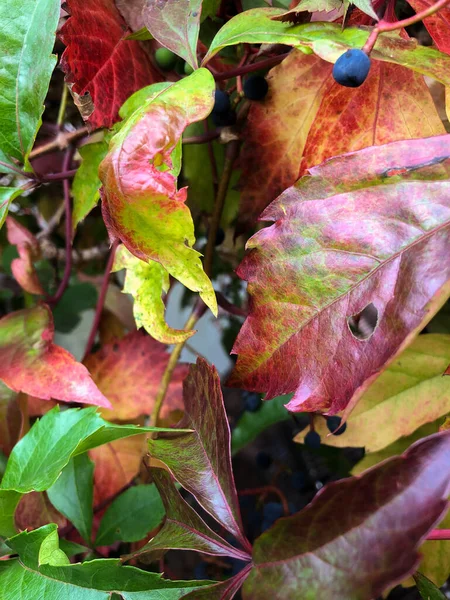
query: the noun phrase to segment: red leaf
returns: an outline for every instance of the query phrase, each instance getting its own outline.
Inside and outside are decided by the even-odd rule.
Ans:
[[[34,267],[33,262],[40,257],[40,248],[37,239],[24,227],[12,217],[7,217],[6,221],[7,229],[7,238],[10,244],[15,245],[19,254],[19,258],[14,259],[11,264],[12,273],[16,280],[23,289],[32,294],[45,295]]]
[[[424,19],[423,23],[428,31],[434,42],[439,50],[448,54],[450,54],[450,6],[445,6],[433,15]],[[435,0],[408,0],[408,2],[416,12],[420,12],[429,8],[435,4]]]
[[[282,394],[295,392],[287,407],[293,411],[317,411],[334,413],[354,404],[366,387],[413,338],[449,295],[450,264],[446,259],[450,251],[450,197],[448,193],[448,179],[450,175],[450,135],[431,138],[397,142],[338,157],[310,170],[311,176],[302,178],[268,207],[260,218],[277,222],[253,236],[247,244],[249,251],[237,273],[249,282],[251,309],[233,348],[239,359],[228,384],[267,393],[269,399]],[[368,331],[358,330],[367,319]]]
[[[162,499],[166,512],[166,518],[162,528],[155,537],[137,552],[128,556],[126,560],[145,553],[154,552],[158,553],[162,550],[191,550],[211,555],[219,555],[232,556],[241,560],[250,560],[250,556],[231,545],[209,528],[194,509],[190,507],[177,490],[169,473],[163,469],[152,468],[151,473]]]
[[[118,119],[118,112],[121,106],[132,93],[150,84],[161,80],[158,72],[153,66],[149,57],[139,42],[124,39],[130,32],[115,6],[114,0],[67,0],[66,3],[70,16],[60,31],[60,37],[66,47],[61,60],[61,65],[66,74],[66,81],[73,85],[71,89],[76,98],[80,95],[82,103],[89,94],[93,102],[93,111],[84,117],[92,128],[111,127]]]
[[[15,393],[0,381],[0,449],[4,454],[8,456],[19,438],[22,422],[22,415],[16,397]]]
[[[323,488],[306,508],[293,516],[281,519],[255,542],[253,556],[254,566],[244,585],[243,596],[245,600],[254,600],[268,597],[278,600],[309,597],[318,600],[360,600],[378,597],[387,588],[403,580],[417,568],[420,558],[416,549],[436,523],[445,515],[448,505],[446,499],[450,490],[450,434],[444,433],[428,437],[415,444],[402,456],[390,459],[365,472],[362,476],[339,481]]]
[[[40,305],[33,308],[12,313],[0,319],[0,378],[8,387],[17,392],[23,392],[45,400],[56,399],[68,402],[86,403],[109,408],[110,403],[96,387],[87,370],[82,364],[77,362],[69,352],[53,343],[54,328],[52,314],[47,305]]]
[[[220,582],[210,586],[203,586],[193,591],[182,597],[183,600],[232,600],[241,587],[251,569],[251,565],[248,565],[234,576],[222,582]]]
[[[142,415],[151,414],[153,408],[154,400],[169,358],[166,347],[141,331],[134,331],[123,338],[102,347],[100,351],[87,357],[84,363],[97,386],[111,403],[112,409],[102,410],[102,416],[108,420],[124,420],[134,419]],[[188,366],[180,363],[175,369],[162,410],[161,415],[165,419],[174,410],[183,410],[182,391],[181,383],[188,371]]]
[[[185,414],[179,426],[184,429],[193,429],[195,433],[183,434],[162,434],[156,439],[149,439],[149,449],[152,456],[165,463],[177,481],[196,498],[200,505],[240,541],[245,549],[249,549],[249,544],[244,535],[231,465],[229,424],[225,412],[218,374],[214,367],[210,367],[205,360],[199,358],[196,365],[191,365],[188,376],[185,380],[183,386],[185,409]]]

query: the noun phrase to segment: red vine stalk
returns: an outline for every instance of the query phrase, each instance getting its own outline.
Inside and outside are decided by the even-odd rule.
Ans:
[[[280,55],[272,57],[253,63],[232,69],[228,71],[216,74],[215,76],[215,80],[218,81],[230,79],[234,77],[240,76],[250,72],[271,67],[276,65],[283,61],[290,53],[285,53]]]
[[[111,270],[113,266],[116,251],[119,244],[119,240],[115,240],[112,245],[105,270],[97,303],[93,322],[87,343],[83,359],[84,361],[92,349],[100,322],[101,316],[103,310],[107,292]]]
[[[69,170],[64,170],[59,173],[55,173],[47,174],[40,176],[36,176],[39,182],[62,181],[73,178],[77,172],[78,169],[73,169]]]
[[[450,540],[450,529],[434,529],[427,535],[426,540]]]
[[[282,503],[283,509],[285,516],[289,516],[290,512],[288,502],[283,492],[277,487],[273,485],[268,485],[257,488],[240,490],[238,493],[239,496],[258,495],[263,495],[265,496],[270,493],[277,495]]]

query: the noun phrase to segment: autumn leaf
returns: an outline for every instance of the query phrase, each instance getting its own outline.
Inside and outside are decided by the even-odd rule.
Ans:
[[[116,252],[113,268],[113,271],[126,270],[123,292],[131,294],[134,298],[133,313],[137,328],[144,327],[147,332],[158,341],[166,344],[179,343],[191,337],[195,332],[174,329],[167,325],[164,315],[166,307],[161,296],[169,291],[169,275],[159,262],[151,260],[145,262],[135,257],[124,245],[120,245]]]
[[[192,434],[182,434],[176,431],[168,434],[161,434],[157,439],[148,439],[150,455],[165,464],[178,482],[195,497],[202,507],[231,533],[235,536],[245,549],[249,549],[249,544],[244,535],[231,465],[230,444],[230,430],[224,407],[219,378],[215,368],[209,366],[207,362],[199,358],[196,365],[191,365],[188,376],[184,381],[183,390],[185,414],[178,427],[195,430]]]
[[[399,142],[363,150],[338,157],[310,170],[310,176],[302,178],[269,206],[260,218],[277,222],[253,236],[247,244],[248,252],[237,272],[247,282],[251,299],[250,312],[232,350],[240,356],[228,384],[250,390],[266,392],[269,399],[281,394],[295,392],[287,407],[291,411],[318,411],[332,414],[353,406],[365,389],[400,351],[409,344],[448,297],[450,269],[442,258],[449,252],[449,198],[447,192],[450,169],[450,136],[437,136],[432,138]]]
[[[188,124],[205,118],[213,108],[214,79],[207,69],[199,69],[189,76],[170,86],[153,96],[131,115],[116,135],[112,138],[108,154],[101,164],[99,173],[103,186],[103,216],[111,239],[119,238],[133,255],[144,261],[154,260],[160,263],[165,270],[191,290],[199,292],[201,297],[216,315],[217,309],[215,295],[210,281],[204,272],[199,253],[192,248],[195,241],[193,221],[186,203],[186,188],[177,190],[176,178],[170,171],[173,165],[171,156]]]
[[[36,529],[50,522],[56,523],[60,529],[68,524],[64,516],[55,509],[50,502],[45,493],[41,492],[32,492],[23,496],[20,501],[16,510],[15,517],[16,527],[20,530],[29,529]]]
[[[35,307],[11,313],[0,320],[0,379],[15,392],[23,392],[45,400],[56,399],[64,401],[94,404],[98,406],[109,407],[110,403],[97,388],[85,367],[76,361],[70,353],[61,347],[53,344],[54,326],[51,312],[46,305],[39,305]]]
[[[61,59],[61,65],[66,75],[66,80],[71,87],[72,94],[85,102],[90,100],[89,110],[82,116],[92,128],[111,127],[118,119],[118,111],[126,99],[135,91],[147,85],[160,80],[160,76],[139,41],[124,40],[130,32],[112,0],[86,0],[81,3],[76,0],[67,0],[66,5],[70,16],[59,32],[59,36],[66,48]]]
[[[122,339],[106,345],[97,352],[88,356],[84,362],[98,388],[111,403],[111,409],[102,409],[102,416],[108,420],[132,420],[142,415],[148,415],[152,412],[154,400],[169,359],[166,347],[140,331],[133,331]],[[182,392],[182,382],[188,371],[188,366],[180,363],[175,369],[161,413],[162,418],[168,417],[171,411],[183,409]]]
[[[358,600],[377,597],[388,587],[400,581],[417,569],[420,558],[416,548],[435,524],[443,517],[447,509],[447,497],[450,490],[450,472],[449,467],[450,435],[445,433],[433,435],[412,446],[404,455],[391,459],[364,473],[361,477],[345,479],[326,486],[304,510],[290,517],[279,519],[274,526],[256,540],[253,555],[254,567],[244,584],[243,593],[244,600],[255,600],[270,595],[278,600],[285,600],[297,597],[319,600]]]
[[[12,217],[6,218],[7,236],[9,243],[16,246],[19,254],[19,258],[14,259],[11,264],[11,270],[14,277],[21,287],[30,294],[45,295],[33,264],[34,261],[40,259],[40,248],[38,240],[28,230]]]
[[[423,19],[423,23],[428,31],[434,42],[439,50],[446,53],[450,53],[450,6],[444,6],[434,14]],[[415,11],[417,13],[427,9],[431,7],[435,4],[434,0],[408,0],[408,2]]]
[[[17,395],[0,380],[0,449],[5,455],[9,455],[16,442],[18,441],[22,423],[22,415],[17,400]]]

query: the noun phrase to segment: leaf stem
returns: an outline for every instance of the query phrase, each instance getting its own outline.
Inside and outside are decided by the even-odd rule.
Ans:
[[[230,79],[234,77],[240,76],[257,70],[262,69],[268,68],[276,65],[283,61],[290,53],[285,53],[280,55],[279,55],[262,60],[261,61],[245,65],[223,72],[219,73],[215,75],[215,80],[218,81]]]
[[[217,129],[205,132],[205,134],[194,136],[186,137],[182,139],[182,144],[198,144],[207,143],[216,139],[220,137],[220,131]]]
[[[450,540],[450,529],[434,529],[427,535],[426,540]]]
[[[72,169],[70,170],[66,170],[59,173],[52,173],[43,175],[38,177],[39,182],[61,181],[73,178],[77,172],[78,169]]]
[[[49,142],[41,145],[34,149],[30,154],[29,158],[31,160],[45,154],[55,151],[65,149],[73,142],[88,135],[89,131],[87,127],[81,127],[81,128],[71,132],[59,132],[55,138]]]
[[[0,166],[6,167],[7,169],[12,171],[22,176],[30,179],[34,179],[34,174],[30,172],[27,172],[22,170],[18,167],[14,166],[2,161],[0,161]]]
[[[414,24],[436,13],[450,3],[450,0],[439,0],[435,4],[431,6],[409,18],[394,22],[392,22],[381,20],[372,31],[363,48],[363,50],[366,54],[370,54],[377,40],[378,36],[382,33],[404,28]]]
[[[109,279],[115,256],[116,251],[120,241],[117,238],[112,244],[104,274],[96,307],[94,318],[84,354],[83,362],[91,351],[94,344],[104,306],[109,283]]]
[[[57,125],[58,129],[62,129],[62,127],[65,115],[67,105],[68,93],[68,88],[65,82],[63,84],[63,88],[59,109],[56,125]]]

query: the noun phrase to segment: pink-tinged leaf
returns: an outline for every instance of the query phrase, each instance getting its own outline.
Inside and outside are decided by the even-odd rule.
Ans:
[[[210,586],[206,586],[193,591],[182,597],[183,600],[232,600],[243,584],[251,569],[251,565],[246,565],[239,573],[227,580]]]
[[[416,549],[436,523],[445,515],[448,504],[446,500],[450,490],[450,434],[444,433],[428,437],[415,444],[403,455],[386,461],[367,471],[359,477],[346,479],[326,486],[304,510],[290,517],[281,519],[255,542],[253,557],[254,566],[244,585],[243,596],[245,600],[256,600],[265,597],[281,600],[296,598],[313,598],[317,600],[367,600],[377,597],[388,587],[400,582],[417,568],[421,558]]]
[[[133,32],[137,32],[145,27],[142,12],[147,0],[115,0],[115,4],[120,13],[129,27]]]
[[[67,47],[61,59],[61,65],[66,74],[66,80],[71,86],[71,91],[78,103],[86,107],[82,115],[92,128],[109,127],[118,120],[118,112],[121,106],[132,93],[150,84],[160,80],[160,75],[152,64],[149,57],[139,42],[124,39],[130,32],[112,0],[67,0],[66,5],[70,16],[60,31],[60,38]]]
[[[189,209],[186,205],[186,188],[178,190],[176,176],[170,171],[173,167],[171,155],[187,125],[193,122],[204,119],[212,110],[215,85],[211,73],[205,69],[199,69],[189,76],[153,95],[126,122],[117,134],[112,138],[108,154],[99,167],[99,175],[103,184],[102,199],[103,216],[111,239],[119,238],[131,253],[143,261],[156,260],[174,277],[193,291],[198,291],[203,300],[216,315],[217,309],[215,295],[210,281],[204,272],[199,253],[192,248],[195,241],[194,228]]]
[[[183,384],[183,392],[185,407],[185,414],[179,426],[184,429],[193,429],[195,433],[183,434],[162,434],[156,439],[149,439],[149,449],[152,456],[165,463],[177,481],[196,498],[200,505],[240,541],[245,549],[249,549],[249,544],[244,535],[232,470],[230,448],[230,430],[224,407],[219,378],[215,368],[209,366],[207,362],[199,358],[196,365],[190,365],[189,373]]]
[[[428,31],[434,42],[439,50],[448,54],[450,53],[450,6],[445,6],[433,15],[424,19],[423,23]],[[427,9],[431,7],[435,4],[435,0],[408,0],[408,2],[417,13]]]
[[[142,415],[148,415],[152,413],[155,397],[157,392],[169,358],[166,347],[141,331],[134,331],[123,338],[104,346],[97,352],[88,356],[84,362],[98,388],[111,403],[112,408],[102,410],[102,416],[108,420],[125,420],[135,419]],[[182,391],[182,382],[188,371],[188,366],[180,363],[175,369],[162,410],[161,415],[165,419],[173,410],[183,410]]]
[[[15,514],[15,522],[18,530],[29,530],[36,529],[49,523],[56,523],[60,529],[67,525],[67,519],[53,507],[45,493],[36,491],[23,495],[18,505]]]
[[[232,350],[240,356],[228,384],[266,393],[269,399],[293,391],[294,396],[287,406],[292,411],[318,411],[333,414],[353,405],[367,386],[416,335],[445,301],[450,292],[450,264],[446,259],[450,249],[450,197],[448,193],[450,172],[450,135],[372,147],[336,158],[310,170],[310,176],[302,178],[269,206],[260,218],[277,222],[253,236],[247,244],[249,250],[237,273],[249,282],[250,313]],[[359,328],[366,320],[368,324],[365,330]]]
[[[211,555],[219,555],[232,556],[241,560],[250,560],[250,555],[241,551],[230,544],[212,530],[208,526],[192,507],[184,500],[176,488],[169,473],[163,469],[152,468],[151,471],[153,479],[158,489],[166,511],[166,518],[162,528],[155,537],[137,552],[126,559],[146,553],[153,552],[159,553],[163,550],[191,550]]]
[[[45,400],[55,399],[67,402],[75,402],[110,407],[110,403],[97,388],[85,367],[74,358],[69,352],[53,343],[54,330],[53,319],[50,309],[44,304],[12,313],[0,319],[0,378],[8,387],[17,392],[23,392]]]
[[[198,65],[197,56],[197,46],[202,5],[202,0],[147,0],[142,13],[145,25],[152,35],[162,44],[176,54],[180,56],[195,69]]]
[[[17,221],[11,217],[7,217],[6,221],[7,231],[7,238],[10,244],[15,245],[19,254],[19,258],[14,259],[11,264],[11,270],[14,277],[21,287],[27,292],[38,295],[43,295],[44,293],[32,261],[38,260],[40,256],[40,248],[37,239],[23,226]]]

